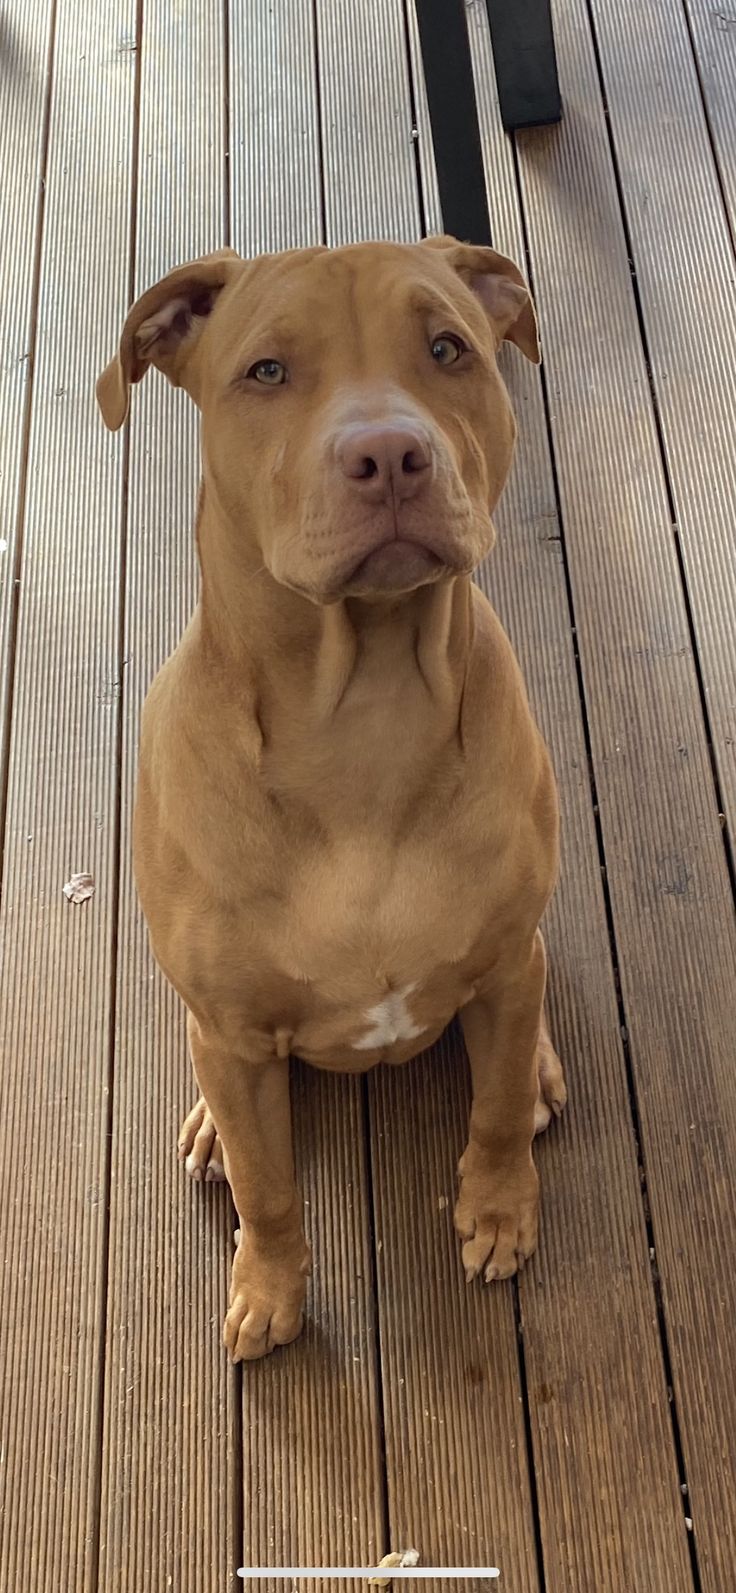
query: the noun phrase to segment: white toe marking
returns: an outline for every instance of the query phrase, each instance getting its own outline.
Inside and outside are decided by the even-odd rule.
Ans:
[[[407,1005],[407,998],[416,988],[416,984],[412,983],[399,992],[392,992],[381,1002],[369,1009],[366,1015],[366,1022],[371,1025],[369,1032],[353,1043],[353,1049],[368,1050],[392,1044],[399,1040],[406,1040],[415,1038],[424,1032],[424,1027],[416,1025],[413,1021]]]

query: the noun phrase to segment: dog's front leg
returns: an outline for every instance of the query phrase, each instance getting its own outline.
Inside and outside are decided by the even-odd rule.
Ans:
[[[538,1179],[532,1157],[538,1087],[537,1050],[545,986],[545,951],[539,931],[524,955],[502,958],[489,976],[477,986],[475,997],[460,1014],[471,1066],[473,1093],[468,1144],[460,1163],[461,1184],[454,1220],[463,1242],[462,1257],[468,1282],[482,1271],[486,1282],[512,1276],[537,1245]]]
[[[289,1090],[289,1061],[275,1058],[255,1063],[223,1046],[221,1041],[190,1018],[189,1033],[192,1061],[199,1086],[211,1110],[223,1148],[225,1170],[240,1219],[240,1238],[233,1264],[229,1306],[223,1336],[234,1361],[262,1357],[277,1345],[291,1342],[301,1330],[310,1254],[303,1232],[301,1199],[294,1179]]]

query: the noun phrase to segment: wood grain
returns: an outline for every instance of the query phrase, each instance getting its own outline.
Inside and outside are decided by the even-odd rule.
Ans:
[[[295,1067],[292,1090],[295,1148],[315,1266],[307,1300],[307,1331],[297,1343],[267,1361],[243,1369],[244,1560],[245,1564],[370,1565],[383,1553],[385,1534],[376,1332],[364,1098],[360,1079],[324,1077]],[[261,0],[248,11],[248,27],[234,10],[231,51],[232,110],[231,169],[233,243],[245,255],[270,247],[305,246],[322,239],[321,187],[314,29],[311,4]],[[268,1580],[263,1586],[271,1593],[283,1593],[282,1584]]]
[[[557,772],[562,810],[562,877],[547,920],[552,1028],[565,1063],[571,1095],[569,1112],[536,1147],[543,1195],[541,1247],[520,1285],[524,1353],[547,1586],[575,1589],[666,1588],[674,1577],[686,1586],[689,1575],[682,1509],[661,1353],[606,921],[554,485],[539,378],[512,349],[503,353],[503,368],[520,428],[515,467],[498,515],[499,543],[479,577],[512,637]],[[469,15],[493,233],[497,247],[523,262],[524,246],[511,143],[503,136],[496,110],[492,59],[485,15],[481,7]],[[421,78],[418,73],[419,124],[429,230],[440,226]],[[646,1455],[646,1486],[631,1487]],[[608,1410],[624,1413],[622,1420],[608,1421]]]
[[[53,18],[52,0],[19,0],[10,19],[4,19],[0,31],[0,234],[5,243],[0,254],[0,535],[0,745],[5,747],[12,666],[15,615],[22,550],[22,523],[26,453],[35,343],[34,305],[43,208],[43,176],[45,165],[45,130],[49,99]]]
[[[418,236],[418,199],[412,131],[413,125],[402,0],[317,0],[327,242],[336,245],[378,237],[409,242]]]
[[[646,23],[635,10],[624,21],[622,0],[594,0],[593,9],[605,91],[662,434],[677,531],[693,618],[715,760],[732,835],[736,835],[736,529],[736,265],[683,8],[660,6]],[[732,128],[736,132],[736,99],[734,95]]]
[[[0,1331],[3,1378],[3,1484],[7,1480],[0,1565],[0,1586],[9,1590],[33,1585],[91,1590],[96,1586],[101,1402],[100,1353],[104,1308],[111,1020],[116,867],[118,605],[123,484],[121,459],[102,437],[94,407],[94,380],[109,350],[126,304],[135,59],[120,43],[135,34],[132,0],[113,0],[103,11],[90,0],[58,4],[24,534],[24,555],[9,778],[3,936],[4,1187],[0,1224],[5,1286]],[[83,905],[70,905],[61,890],[73,871],[94,875],[96,895]]]
[[[700,89],[702,93],[715,160],[730,224],[732,237],[736,234],[736,12],[730,3],[713,5],[712,0],[686,0],[685,9],[696,59]]]
[[[466,1142],[469,1098],[466,1062],[460,1035],[452,1029],[435,1050],[404,1068],[374,1072],[370,1080],[373,1173],[388,1491],[392,1547],[415,1546],[424,1565],[479,1565],[500,1567],[505,1581],[530,1593],[539,1587],[522,1405],[512,1287],[488,1290],[466,1286],[453,1225],[457,1162]],[[452,1586],[470,1592],[474,1582],[460,1580]],[[431,1580],[425,1585],[438,1589],[445,1585]]]
[[[193,1102],[193,1084],[179,1002],[154,968],[134,890],[130,846],[140,709],[148,684],[180,635],[197,595],[193,524],[199,468],[197,416],[192,403],[154,371],[132,395],[125,581],[124,665],[118,688],[123,699],[121,865],[115,1053],[100,1570],[100,1588],[132,1593],[147,1587],[198,1593],[204,1587],[233,1588],[240,1559],[240,1419],[238,1385],[221,1343],[234,1224],[227,1188],[192,1184],[175,1158],[179,1123]],[[166,0],[145,9],[141,53],[140,120],[135,226],[134,295],[138,295],[174,265],[225,243],[226,176],[223,114],[225,71],[223,13],[218,0],[183,9],[175,0]],[[120,321],[104,356],[111,357],[123,326]],[[120,459],[127,445],[122,433],[113,445]]]
[[[229,0],[230,37],[230,167],[233,245],[246,256],[321,243],[323,229],[314,8],[313,0],[249,0],[248,6]]]
[[[535,288],[542,316],[553,438],[611,901],[659,1280],[673,1366],[675,1406],[680,1421],[691,1519],[704,1588],[724,1590],[732,1583],[736,1400],[733,1355],[734,1278],[723,1240],[733,1210],[736,1127],[732,1058],[736,956],[733,913],[687,621],[588,23],[584,7],[570,2],[556,14],[566,112],[561,129],[518,138]]]
[[[385,1539],[377,1369],[378,1350],[370,1234],[370,1208],[363,1096],[359,1079],[327,1075],[293,1064],[292,1097],[298,1181],[305,1194],[306,1233],[313,1250],[313,1272],[308,1292],[306,1330],[297,1342],[278,1354],[243,1369],[245,1531],[244,1563],[249,1565],[370,1566],[381,1556]],[[283,1593],[283,1583],[269,1578],[261,1584],[268,1593]],[[335,1584],[294,1579],[305,1592]]]

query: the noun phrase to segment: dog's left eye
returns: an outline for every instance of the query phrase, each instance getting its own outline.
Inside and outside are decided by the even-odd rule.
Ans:
[[[467,345],[456,335],[448,333],[443,333],[434,339],[431,345],[432,358],[440,365],[447,366],[456,362],[467,349]]]
[[[247,371],[247,377],[265,385],[274,386],[284,383],[287,375],[286,369],[279,361],[267,359],[256,363]]]

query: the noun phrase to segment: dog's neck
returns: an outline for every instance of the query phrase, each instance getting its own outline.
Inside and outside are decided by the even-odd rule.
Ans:
[[[473,630],[473,608],[470,578],[460,577],[421,588],[409,595],[373,601],[351,598],[322,606],[278,583],[258,559],[244,559],[242,544],[237,559],[215,556],[235,538],[232,529],[207,524],[214,507],[201,501],[198,534],[202,580],[199,620],[201,643],[232,681],[251,685],[264,738],[270,743],[287,733],[292,743],[302,730],[305,738],[329,727],[338,715],[359,708],[364,711],[366,737],[385,713],[401,714],[402,695],[410,685],[421,690],[439,733],[449,736],[458,724]]]

